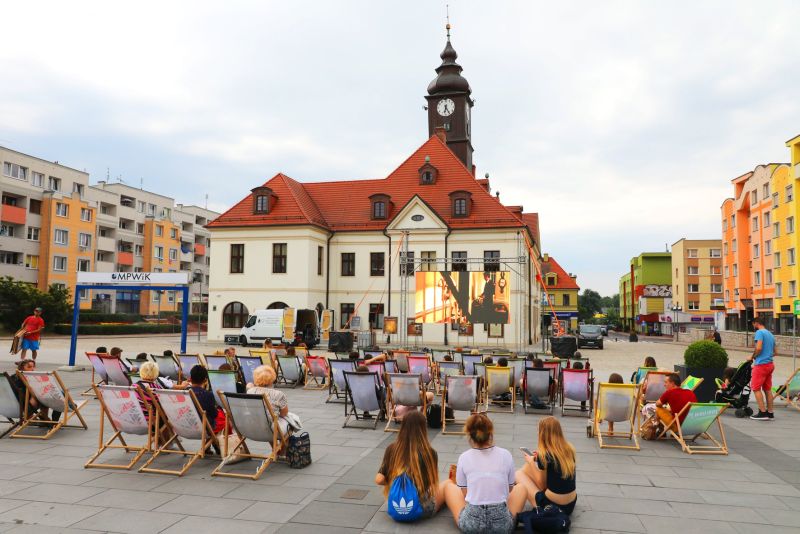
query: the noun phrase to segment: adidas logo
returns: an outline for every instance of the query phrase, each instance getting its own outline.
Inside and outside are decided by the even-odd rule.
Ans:
[[[392,505],[396,512],[401,515],[405,515],[409,514],[412,510],[414,506],[414,501],[412,500],[407,503],[404,498],[401,498],[399,505],[396,501],[392,501]]]

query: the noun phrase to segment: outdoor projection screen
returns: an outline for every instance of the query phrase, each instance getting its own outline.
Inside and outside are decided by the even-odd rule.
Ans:
[[[415,277],[415,323],[433,323],[508,324],[510,320],[510,305],[511,279],[510,273],[505,271],[487,272],[460,272],[416,272]]]

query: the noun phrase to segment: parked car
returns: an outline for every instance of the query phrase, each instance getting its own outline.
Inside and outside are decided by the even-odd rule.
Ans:
[[[583,347],[595,347],[603,350],[603,335],[600,325],[585,325],[580,325],[579,330],[577,343],[579,349]]]

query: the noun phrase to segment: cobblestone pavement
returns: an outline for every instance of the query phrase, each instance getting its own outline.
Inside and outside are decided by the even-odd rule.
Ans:
[[[279,463],[269,467],[258,482],[210,477],[219,459],[199,460],[184,477],[84,469],[83,464],[97,448],[99,404],[93,399],[84,410],[90,430],[64,429],[49,441],[0,439],[0,532],[190,532],[195,534],[206,532],[405,532],[420,527],[425,532],[457,532],[450,515],[445,509],[434,518],[412,526],[393,523],[386,514],[381,491],[372,483],[385,447],[395,436],[372,429],[343,429],[343,404],[325,404],[326,392],[287,389],[291,410],[300,415],[311,438],[314,464],[300,471]],[[723,416],[730,456],[689,457],[673,442],[643,442],[641,451],[600,450],[595,439],[586,438],[586,417],[559,416],[569,439],[578,451],[578,504],[573,515],[573,532],[725,532],[755,532],[767,525],[771,533],[800,531],[800,412],[778,405],[774,423],[737,419],[731,413]],[[681,361],[684,347],[667,343],[609,342],[604,351],[583,350],[600,379],[617,370],[627,378],[645,355],[653,355],[664,368]],[[513,414],[491,414],[496,430],[496,444],[511,450],[518,465],[523,463],[517,446],[535,447],[538,416],[517,411]],[[178,345],[175,337],[125,338],[81,339],[80,351],[102,344],[123,346],[128,357],[143,349],[153,352]],[[465,438],[431,432],[432,443],[439,452],[441,477],[468,446]],[[67,340],[53,339],[46,340],[40,366],[49,370],[66,361]],[[89,372],[61,373],[76,398],[89,385]],[[779,358],[775,378],[786,378],[792,359]],[[193,345],[188,350],[213,350],[219,345]],[[746,353],[731,352],[732,364],[741,360]],[[8,358],[0,366],[2,372],[13,368]]]

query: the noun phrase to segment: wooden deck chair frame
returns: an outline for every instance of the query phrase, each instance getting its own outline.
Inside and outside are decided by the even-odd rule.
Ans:
[[[157,415],[165,420],[170,430],[171,437],[161,444],[161,428],[157,424],[153,443],[157,444],[152,455],[138,471],[148,473],[167,474],[181,476],[186,473],[197,460],[206,456],[208,448],[214,445],[219,446],[218,440],[212,429],[204,411],[200,406],[192,389],[184,390],[150,390],[153,394],[153,405],[156,409]],[[173,395],[187,395],[195,409],[195,414],[202,426],[200,445],[197,450],[188,450],[184,447],[178,432],[175,431],[175,425],[163,407],[161,395],[167,397]],[[170,455],[174,454],[190,457],[179,470],[162,469],[149,467],[162,454]],[[177,446],[177,450],[171,449],[173,443]]]
[[[728,449],[723,426],[720,417],[730,405],[726,403],[689,403],[677,414],[673,414],[672,420],[662,422],[665,428],[656,439],[661,439],[670,435],[679,443],[683,451],[689,454],[704,454],[727,455]],[[690,436],[684,435],[683,427],[693,414],[692,408],[699,409],[713,407],[718,409],[715,418],[706,425],[704,430]],[[716,421],[720,436],[720,441],[711,436],[708,431]],[[710,441],[714,445],[691,445],[698,437],[702,437]],[[682,424],[679,419],[685,413],[686,419]],[[673,426],[677,427],[677,431],[671,430]]]
[[[594,391],[593,369],[576,369],[568,368],[561,371],[560,395],[562,416],[569,415],[592,416]],[[586,376],[586,400],[573,399],[567,396],[567,376]],[[581,406],[581,402],[584,402],[585,410]]]
[[[375,372],[363,373],[343,371],[343,375],[347,384],[345,404],[345,421],[341,427],[346,428],[351,418],[355,417],[356,421],[370,421],[360,416],[358,412],[359,408],[355,404],[353,389],[352,390],[350,377],[373,377],[375,388],[375,396],[377,400],[377,406],[378,414],[372,414],[373,420],[372,430],[376,429],[379,420],[385,411],[385,404],[380,398],[378,391],[378,373]],[[367,381],[363,378],[357,379]]]
[[[267,468],[270,465],[278,459],[278,454],[287,438],[281,432],[279,422],[266,394],[256,395],[234,393],[218,391],[218,395],[223,404],[223,408],[230,423],[224,428],[224,434],[222,460],[218,466],[212,471],[211,476],[217,476],[258,480]],[[247,439],[255,440],[244,435],[239,429],[234,411],[230,407],[229,399],[261,399],[264,410],[265,421],[272,427],[272,439],[270,443],[271,449],[269,454],[255,454],[251,452],[247,444]],[[261,461],[253,474],[226,472],[222,471],[226,464],[225,459],[232,455]],[[231,428],[238,438],[238,443],[233,449],[229,449],[229,439]]]
[[[61,428],[81,428],[87,431],[88,427],[80,411],[89,401],[89,399],[83,400],[80,404],[76,403],[56,371],[45,372],[33,371],[22,372],[17,370],[17,374],[26,386],[25,400],[22,413],[29,414],[31,406],[30,404],[32,392],[31,379],[41,376],[48,376],[55,380],[56,385],[60,390],[59,394],[63,399],[63,405],[56,403],[55,396],[46,402],[34,394],[40,405],[46,406],[51,410],[57,410],[62,414],[58,421],[48,420],[37,418],[26,418],[22,423],[10,436],[11,438],[47,440]],[[40,426],[51,426],[50,430],[43,435],[24,434],[23,431],[34,422]],[[76,415],[81,425],[69,425],[68,420]]]
[[[401,422],[396,419],[394,415],[396,409],[398,405],[422,407],[422,414],[426,413],[427,405],[427,399],[422,382],[422,378],[420,374],[406,373],[386,373],[387,417],[387,423],[384,432],[399,432],[399,428],[391,428],[392,424]],[[406,400],[411,400],[412,396],[409,389],[409,397],[407,398],[401,395],[401,392],[395,390],[395,384],[410,383],[414,382],[416,377],[416,382],[418,397],[414,398],[415,403],[404,403],[397,397],[401,397]]]
[[[784,386],[783,393],[779,394],[775,393],[775,398],[777,399],[786,400],[787,406],[791,406],[800,411],[800,388],[794,392],[790,388],[794,381],[800,381],[800,367],[792,373],[783,385]]]
[[[345,360],[329,360],[328,363],[330,374],[329,373],[328,397],[325,403],[342,402],[346,402],[346,390],[347,386],[342,373],[344,371],[355,372],[356,368],[356,361],[347,359]],[[335,368],[342,368],[337,372]]]
[[[152,451],[153,437],[155,433],[154,426],[158,416],[146,399],[141,400],[151,415],[149,420],[140,406],[139,388],[135,386],[118,386],[103,385],[94,387],[96,395],[101,407],[98,446],[96,453],[85,463],[84,468],[99,468],[125,470],[129,470],[148,452]],[[108,449],[115,450],[123,449],[127,454],[133,454],[128,464],[116,464],[100,463],[96,460]],[[140,435],[147,435],[146,445],[141,446],[134,446],[127,443],[123,434]],[[119,406],[109,407],[108,400],[114,398],[113,402],[117,404],[117,397],[122,397],[126,391],[130,400],[119,402]],[[114,432],[111,437],[104,442],[104,428],[106,419]],[[140,428],[144,426],[144,434],[125,431],[135,427],[138,423]]]
[[[13,431],[22,424],[24,419],[23,404],[19,402],[19,393],[11,380],[11,376],[5,371],[0,374],[0,383],[5,384],[0,386],[0,415],[10,426],[0,434],[0,439]]]
[[[638,384],[627,384],[599,383],[593,421],[593,433],[597,438],[600,449],[610,448],[636,450],[640,450],[640,445],[638,439],[638,430],[636,426],[637,407],[639,388]],[[625,393],[629,399],[629,415],[624,420],[613,421],[614,425],[628,423],[631,430],[621,431],[617,428],[613,431],[602,431],[602,424],[609,407],[605,404],[609,401],[604,395],[607,391]],[[604,438],[624,438],[633,441],[633,445],[621,445],[604,443]],[[622,397],[622,394],[616,396]]]
[[[175,382],[180,382],[182,377],[182,371],[180,363],[176,359],[174,355],[158,355],[150,354],[150,359],[159,366],[159,375],[169,378]],[[168,362],[171,367],[169,370],[163,362]]]
[[[447,428],[448,421],[446,417],[446,408],[451,407],[454,411],[457,409],[450,405],[452,399],[448,394],[448,389],[455,389],[452,385],[458,382],[464,382],[464,386],[474,387],[474,395],[472,407],[469,411],[470,415],[479,412],[478,408],[480,404],[478,396],[477,385],[478,379],[478,375],[462,375],[458,376],[446,376],[443,397],[441,414],[442,420],[442,434],[451,435],[463,435],[466,433],[462,428],[466,423],[466,419],[459,421],[454,418],[448,422],[452,425],[458,425],[462,427],[460,431],[448,431]],[[467,381],[472,380],[472,382]]]
[[[300,383],[303,376],[303,370],[296,356],[291,356],[286,355],[277,357],[278,369],[275,387],[289,387],[296,388]],[[284,369],[284,364],[288,364],[290,360],[297,366],[297,379],[292,381],[287,378]]]
[[[502,367],[495,365],[485,367],[485,406],[484,411],[495,413],[514,413],[516,402],[516,388],[513,384],[514,373],[514,369],[510,367]],[[511,393],[511,401],[495,400],[491,398],[497,394]],[[508,409],[501,410],[492,408],[493,405],[508,405]],[[492,376],[501,377],[496,379],[502,383],[495,385]]]
[[[524,413],[546,413],[552,415],[554,410],[556,397],[552,382],[554,373],[553,368],[540,368],[526,367],[522,391]],[[546,373],[548,378],[546,400],[547,409],[537,409],[529,406],[528,387],[530,373]],[[537,395],[541,401],[543,398]]]
[[[83,396],[94,396],[95,394],[94,385],[108,384],[108,376],[101,358],[97,352],[85,352],[85,354],[89,360],[92,366],[91,386],[85,391],[80,394]],[[99,375],[100,380],[96,380]]]
[[[327,360],[324,356],[305,355],[304,359],[306,364],[305,373],[305,383],[303,389],[310,390],[323,390],[328,387],[324,382],[327,378],[329,374],[329,366]]]
[[[263,365],[268,365],[272,367],[277,373],[277,366],[273,349],[249,349],[249,357],[259,357],[261,360]],[[240,358],[237,354],[236,359]]]
[[[700,378],[689,375],[682,382],[680,387],[683,389],[689,390],[694,392],[704,381],[704,378]]]

